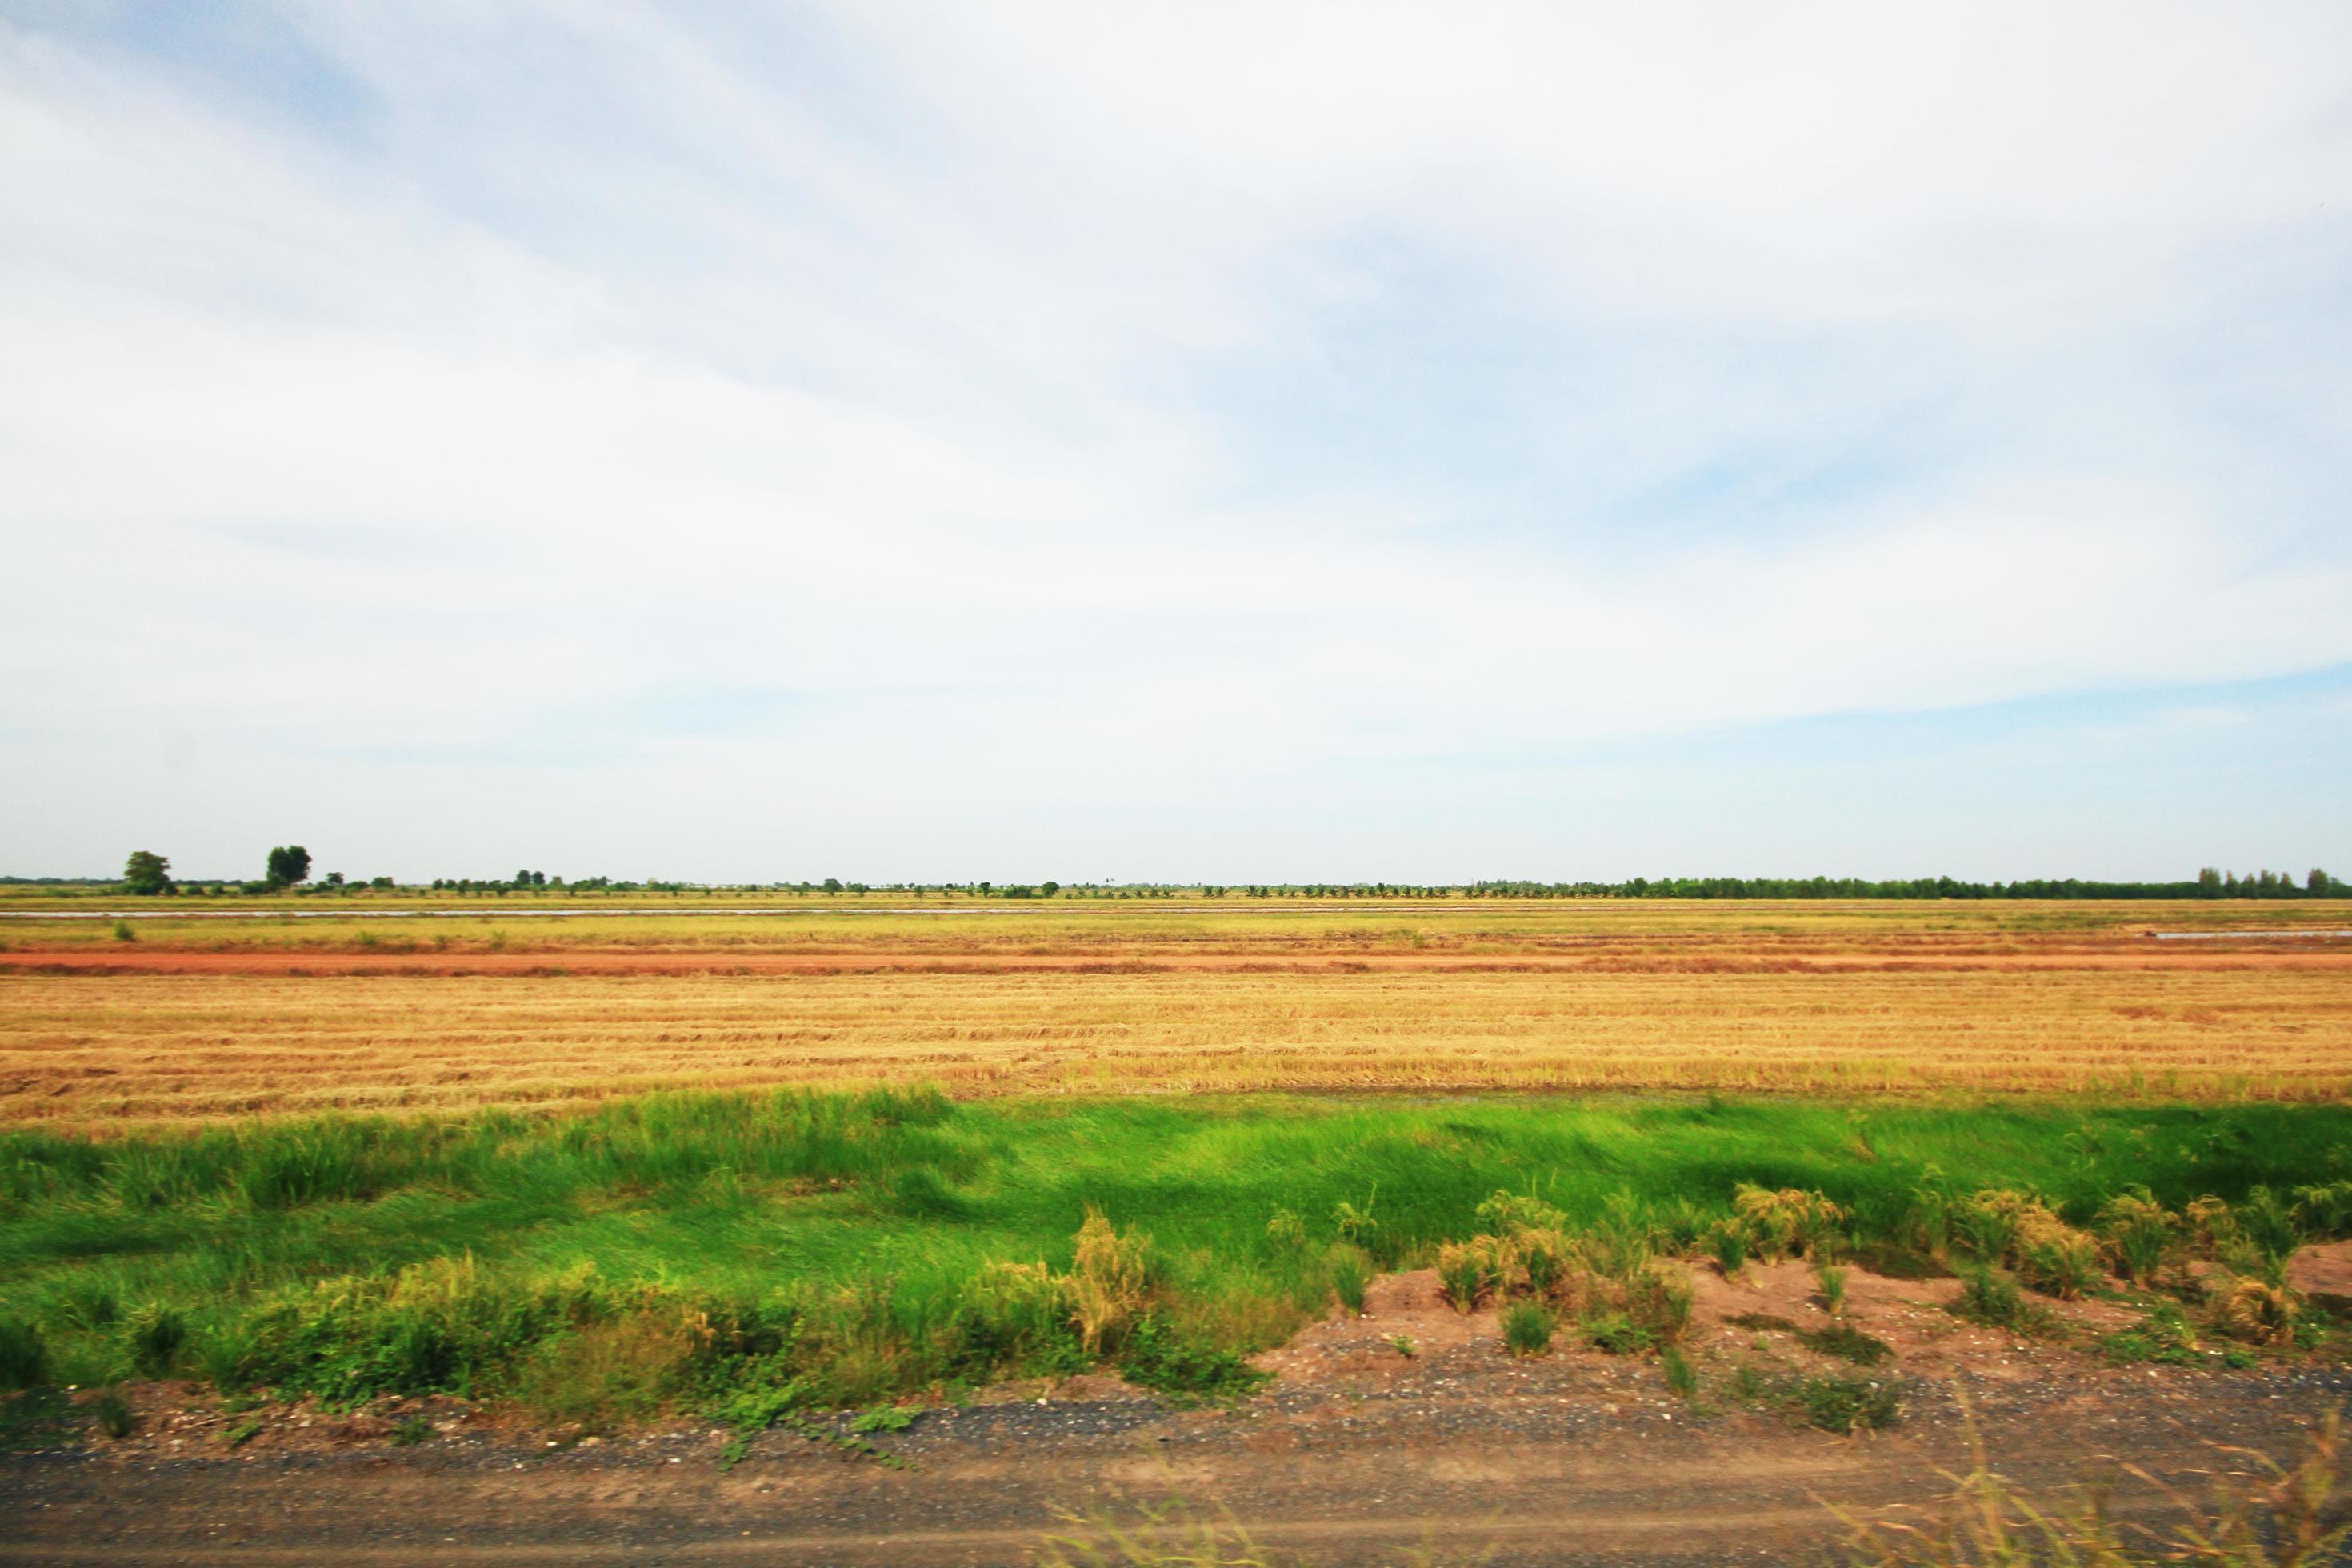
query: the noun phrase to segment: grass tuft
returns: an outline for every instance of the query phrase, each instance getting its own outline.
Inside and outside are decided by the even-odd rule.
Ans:
[[[0,1320],[0,1389],[27,1389],[45,1383],[48,1368],[48,1353],[45,1338],[38,1325],[14,1318]]]
[[[1558,1315],[1550,1309],[1534,1300],[1518,1300],[1504,1311],[1502,1321],[1504,1341],[1510,1353],[1519,1357],[1535,1357],[1549,1353],[1558,1323]]]

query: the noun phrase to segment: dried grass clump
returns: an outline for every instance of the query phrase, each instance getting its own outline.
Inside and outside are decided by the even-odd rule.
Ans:
[[[2183,1208],[2182,1219],[2199,1256],[2211,1259],[2224,1247],[2237,1238],[2239,1232],[2234,1215],[2226,1200],[2209,1194],[2193,1200]]]
[[[1073,1268],[1065,1283],[1073,1321],[1088,1353],[1099,1353],[1108,1339],[1113,1338],[1140,1314],[1147,1301],[1149,1237],[1134,1231],[1122,1237],[1100,1212],[1089,1206],[1077,1236]]]
[[[1688,1270],[1678,1264],[1654,1262],[1623,1285],[1624,1309],[1635,1323],[1649,1331],[1661,1344],[1678,1345],[1686,1338],[1695,1293]]]
[[[2101,1210],[2097,1220],[2108,1253],[2120,1271],[2137,1285],[2146,1287],[2155,1281],[2181,1227],[2180,1218],[2168,1212],[2145,1186],[2116,1194]]]
[[[1440,1247],[1436,1266],[1446,1298],[1460,1311],[1468,1312],[1483,1302],[1532,1297],[1573,1308],[1584,1293],[1581,1281],[1590,1268],[1588,1246],[1565,1233],[1566,1216],[1558,1208],[1530,1196],[1499,1191],[1477,1206],[1476,1216],[1492,1227],[1464,1241]]]
[[[2039,1197],[2010,1189],[1985,1189],[1965,1202],[1958,1214],[1963,1229],[1973,1238],[1980,1257],[1989,1263],[2007,1262],[2026,1285],[2069,1300],[2099,1285],[2105,1276],[2100,1240],[2088,1232],[2068,1225]]]
[[[1818,1192],[1791,1189],[1772,1190],[1743,1182],[1735,1188],[1734,1208],[1755,1254],[1769,1262],[1790,1256],[1813,1254],[1848,1216],[1848,1211]]]
[[[2293,1343],[2301,1302],[2294,1292],[2284,1287],[2252,1278],[2237,1278],[2216,1287],[2210,1300],[2210,1321],[2216,1331],[2252,1343],[2278,1346]]]

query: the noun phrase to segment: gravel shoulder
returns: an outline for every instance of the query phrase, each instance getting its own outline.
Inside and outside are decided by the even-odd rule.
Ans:
[[[0,1457],[0,1563],[259,1564],[306,1563],[969,1564],[1027,1563],[1065,1518],[1135,1521],[1173,1503],[1180,1516],[1239,1524],[1261,1548],[1318,1564],[1474,1561],[1496,1565],[1812,1562],[1841,1532],[1831,1509],[1931,1504],[1969,1464],[1972,1435],[2005,1476],[2044,1495],[2137,1466],[2197,1497],[2253,1459],[2230,1446],[2294,1458],[2304,1429],[2352,1398],[2352,1370],[2328,1363],[2107,1367],[2081,1351],[1962,1324],[1939,1305],[1951,1281],[1854,1278],[1852,1318],[1894,1347],[1906,1391],[1903,1420],[1884,1432],[1833,1437],[1727,1392],[1739,1365],[1775,1380],[1832,1368],[1795,1338],[1813,1312],[1802,1270],[1790,1265],[1703,1283],[1691,1343],[1702,1386],[1696,1401],[1674,1394],[1654,1361],[1568,1349],[1531,1361],[1503,1354],[1492,1314],[1453,1314],[1424,1274],[1375,1280],[1363,1317],[1333,1316],[1263,1360],[1277,1379],[1234,1408],[1173,1409],[1107,1376],[1000,1389],[963,1406],[923,1411],[861,1454],[837,1421],[830,1442],[782,1430],[762,1434],[729,1463],[730,1433],[703,1428],[549,1440],[446,1401],[348,1416],[289,1407],[257,1416],[206,1407],[185,1390],[142,1389],[142,1426],[126,1441]],[[2114,1498],[2123,1513],[2159,1507],[2155,1489],[2125,1477]],[[2082,1303],[2083,1328],[2095,1332],[2112,1305]],[[1791,1331],[1753,1327],[1759,1316],[1787,1319]],[[390,1442],[404,1422],[419,1443]]]

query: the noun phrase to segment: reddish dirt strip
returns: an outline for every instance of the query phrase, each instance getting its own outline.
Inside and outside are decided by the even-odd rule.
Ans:
[[[2352,971],[2352,949],[2281,950],[2150,947],[2026,952],[1757,953],[1736,957],[1614,952],[1386,952],[1356,949],[1274,949],[1252,952],[1005,952],[871,949],[808,952],[742,950],[556,948],[519,952],[385,953],[268,949],[244,951],[113,951],[17,949],[0,952],[0,973],[455,976],[508,974],[835,974],[903,972],[990,974],[1031,972],[1126,973],[1202,971],[1265,973],[1389,972],[1514,973],[1574,971],[1722,973],[2117,970],[2175,973],[2263,970]]]

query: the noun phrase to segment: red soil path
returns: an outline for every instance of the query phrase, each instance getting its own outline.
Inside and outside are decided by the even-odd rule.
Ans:
[[[1392,972],[1557,972],[1721,973],[2116,970],[2168,972],[2273,970],[2352,971],[2352,950],[2273,951],[2159,948],[2042,952],[1851,952],[1817,955],[1692,956],[1612,952],[1459,953],[1319,949],[1213,952],[1172,951],[1048,953],[863,949],[837,952],[554,948],[516,952],[386,953],[335,951],[14,950],[0,952],[0,973],[330,975],[650,974],[831,974],[903,972],[992,974],[1027,972],[1138,973],[1184,971],[1256,973]]]

